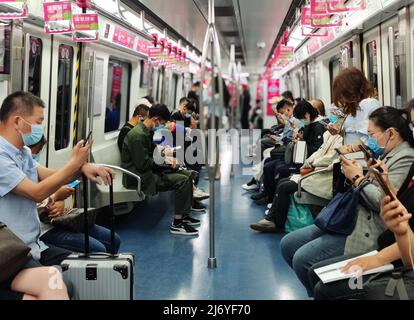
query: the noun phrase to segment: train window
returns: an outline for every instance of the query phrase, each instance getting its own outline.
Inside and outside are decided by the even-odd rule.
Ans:
[[[58,85],[56,111],[55,150],[60,150],[68,147],[70,140],[71,117],[72,103],[72,90],[73,68],[74,49],[70,46],[64,45],[60,45],[59,48],[58,77]]]
[[[6,24],[0,23],[0,74],[10,74],[10,60],[11,40],[11,24]]]
[[[370,80],[374,87],[376,96],[378,96],[378,70],[377,57],[378,59],[377,52],[377,44],[375,40],[366,44],[367,60],[367,65],[368,79]]]
[[[111,58],[108,64],[108,72],[107,95],[106,107],[105,124],[105,133],[111,132],[119,130],[121,125],[127,120],[128,114],[128,108],[130,92],[129,90],[130,86],[131,65],[127,63]]]
[[[35,95],[40,97],[41,79],[42,54],[43,47],[41,38],[32,37],[31,35],[30,40],[29,65],[28,80],[28,91]]]

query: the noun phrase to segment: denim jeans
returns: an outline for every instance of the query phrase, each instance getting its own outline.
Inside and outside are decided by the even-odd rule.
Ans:
[[[305,287],[308,293],[309,297],[313,297],[313,287],[309,280],[308,274],[311,267],[317,263],[332,258],[340,256],[344,254],[345,245],[347,237],[342,235],[328,234],[324,232],[315,225],[311,225],[311,226],[298,230],[285,236],[281,241],[281,251],[285,260],[295,271],[299,279]]]
[[[59,228],[56,227],[45,234],[40,239],[47,244],[55,246],[69,250],[73,252],[84,253],[85,249],[85,238],[84,233],[76,233]],[[89,232],[90,252],[96,253],[111,252],[111,247],[110,240],[111,235],[110,230],[100,226],[95,225],[90,228]],[[120,239],[119,235],[115,234],[115,252],[119,252],[120,243]]]

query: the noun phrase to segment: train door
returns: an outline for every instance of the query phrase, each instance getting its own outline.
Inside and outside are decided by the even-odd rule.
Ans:
[[[76,64],[77,46],[72,42],[62,36],[60,37],[55,37],[53,42],[52,49],[50,87],[49,143],[48,158],[48,166],[52,168],[62,168],[71,155],[73,146],[74,111],[76,68]]]
[[[381,26],[382,42],[383,76],[384,104],[394,106],[398,108],[402,108],[408,99],[411,88],[411,76],[410,72],[411,68],[410,47],[409,20],[408,8],[404,8],[399,11],[398,16],[387,21]]]
[[[24,57],[23,80],[23,90],[31,93],[41,98],[45,102],[46,108],[44,111],[45,117],[44,125],[46,138],[49,136],[49,125],[48,121],[49,117],[50,73],[51,45],[51,36],[44,33],[43,29],[28,24],[24,26],[24,40],[25,44],[24,51],[25,59]],[[41,164],[46,165],[47,147],[41,152]]]
[[[383,105],[384,101],[382,83],[382,74],[381,51],[381,40],[380,27],[377,27],[364,34],[363,39],[363,69],[366,77],[372,84],[374,87],[376,97]]]

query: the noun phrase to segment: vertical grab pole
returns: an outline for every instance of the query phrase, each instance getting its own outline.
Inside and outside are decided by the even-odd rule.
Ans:
[[[212,38],[211,45],[211,54],[212,76],[213,81],[212,86],[212,93],[211,108],[210,117],[211,131],[212,135],[209,134],[209,168],[210,192],[211,197],[210,201],[210,255],[208,261],[208,268],[212,269],[217,268],[217,260],[215,256],[215,177],[217,165],[216,160],[217,145],[216,144],[216,135],[215,131],[216,127],[216,117],[215,80],[214,68],[215,64],[214,41]]]

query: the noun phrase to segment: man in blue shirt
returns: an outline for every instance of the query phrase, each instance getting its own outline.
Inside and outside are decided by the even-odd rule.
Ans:
[[[110,176],[113,172],[105,168],[87,163],[91,145],[84,146],[83,140],[74,147],[71,159],[63,168],[56,170],[45,168],[33,160],[30,149],[26,147],[43,135],[44,105],[43,101],[30,93],[22,92],[17,92],[8,96],[4,101],[0,110],[0,221],[4,224],[31,248],[32,257],[44,265],[57,265],[71,253],[59,248],[46,246],[40,239],[40,223],[36,204],[41,202],[57,191],[61,186],[69,183],[77,178],[82,173],[93,182],[100,183],[98,177],[102,178],[105,184],[110,184]]]

